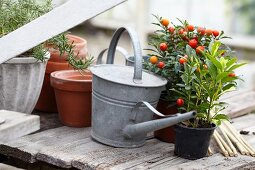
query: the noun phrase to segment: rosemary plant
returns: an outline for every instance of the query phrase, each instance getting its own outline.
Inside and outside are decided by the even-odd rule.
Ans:
[[[45,0],[39,2],[35,0],[0,0],[0,38],[22,26],[26,24],[48,12],[52,9],[52,0]],[[51,39],[46,42],[52,44],[55,48],[59,50],[61,54],[67,53],[67,60],[73,68],[82,70],[87,68],[93,61],[93,57],[89,57],[89,59],[79,59],[75,54],[73,50],[74,45],[69,43],[66,37],[66,33],[63,33]],[[39,60],[44,62],[47,50],[45,47],[45,43],[43,43],[26,52],[26,54],[30,55]]]

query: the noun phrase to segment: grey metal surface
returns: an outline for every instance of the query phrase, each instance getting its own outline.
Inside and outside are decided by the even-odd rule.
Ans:
[[[134,64],[134,56],[126,56],[126,65],[129,66],[133,66]],[[143,63],[149,59],[149,56],[147,56],[143,55],[142,57],[142,61]]]
[[[163,86],[165,85],[167,81],[163,78],[157,75],[150,73],[146,71],[143,71],[142,76],[142,80],[141,78],[138,84],[137,81],[134,81],[134,68],[131,66],[118,65],[108,64],[100,64],[102,65],[97,65],[90,68],[91,72],[98,77],[99,77],[106,80],[111,81],[115,83],[132,86],[137,87],[156,87]]]
[[[124,58],[125,56],[126,61],[127,60],[128,54],[128,52],[123,48],[119,46],[117,46],[116,49]],[[102,57],[103,59],[103,56],[108,49],[107,47],[106,49],[102,50],[99,55],[98,55],[96,64],[103,64]],[[112,63],[107,63],[110,64],[114,64]]]
[[[146,122],[144,122],[136,124],[131,125],[133,124],[128,125],[123,129],[123,133],[126,138],[133,138],[136,136],[145,134],[149,132],[153,132],[153,131],[168,127],[169,126],[171,126],[180,122],[188,120],[192,118],[196,115],[196,112],[192,112],[194,111],[190,112],[189,112],[181,114],[179,113],[175,115],[172,115],[167,118],[154,120]],[[136,114],[138,113],[136,112],[135,112]],[[165,117],[164,115],[163,117]]]
[[[127,31],[131,39],[133,47],[135,59],[134,66],[134,79],[133,77],[134,83],[138,84],[141,83],[142,75],[142,54],[139,39],[137,34],[135,30],[130,27],[125,27],[127,28],[122,27],[118,29],[117,30],[114,34],[110,43],[107,56],[107,64],[113,63],[117,45],[120,38],[123,32]]]
[[[134,55],[129,55],[127,51],[123,48],[119,46],[117,46],[116,48],[116,52],[117,50],[125,59],[125,65],[130,66],[134,66],[135,59]],[[103,50],[99,53],[99,54],[97,58],[97,60],[96,64],[103,64],[103,60],[102,60],[105,53],[107,52],[108,48],[107,48]],[[144,54],[142,57],[142,61],[143,63],[149,59],[149,56],[144,56]],[[107,63],[110,64],[114,64],[112,63]],[[113,62],[113,61],[114,60],[110,61]]]

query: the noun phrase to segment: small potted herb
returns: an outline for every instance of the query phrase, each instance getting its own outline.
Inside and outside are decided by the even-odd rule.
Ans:
[[[196,118],[175,126],[176,135],[175,148],[175,154],[188,159],[196,159],[204,157],[207,152],[210,140],[215,128],[220,125],[222,120],[228,120],[228,117],[224,114],[219,113],[225,108],[226,103],[222,102],[219,102],[219,98],[224,94],[232,90],[234,90],[237,84],[236,82],[239,78],[234,71],[245,63],[237,64],[237,58],[226,55],[226,50],[220,49],[221,43],[217,41],[212,41],[208,47],[208,51],[204,52],[200,51],[198,53],[188,45],[186,47],[186,54],[187,56],[182,64],[184,68],[180,73],[181,83],[179,83],[171,90],[178,95],[177,101],[181,107],[178,109],[186,111],[195,110],[198,112]]]

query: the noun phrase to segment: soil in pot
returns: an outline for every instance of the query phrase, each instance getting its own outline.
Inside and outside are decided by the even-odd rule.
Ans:
[[[49,50],[51,55],[46,67],[45,75],[43,84],[41,92],[37,103],[35,109],[40,111],[47,112],[58,112],[54,93],[54,89],[51,87],[50,82],[50,74],[55,71],[64,70],[69,70],[73,69],[68,63],[66,60],[67,56],[68,55],[64,54],[60,57],[60,53],[57,49],[50,48]],[[71,44],[73,41],[73,45],[75,45],[74,50],[75,54],[78,54],[78,58],[82,58],[86,57],[87,53],[87,41],[77,36],[71,35],[70,34],[66,36]]]
[[[91,125],[91,103],[92,81],[92,74],[89,72],[82,72],[82,75],[80,72],[72,70],[66,70],[64,71],[56,71],[51,74],[51,84],[54,89],[59,116],[62,123],[67,126],[74,127],[87,127]]]
[[[170,143],[174,143],[175,139],[175,132],[173,126],[172,126],[154,132],[155,137],[160,140],[166,142]],[[176,103],[169,103],[168,101],[161,99],[160,99],[157,106],[157,110],[163,114],[166,115],[172,115],[178,113],[178,110],[175,104]],[[161,117],[157,116],[154,118],[158,119]]]
[[[183,158],[193,160],[205,157],[207,153],[211,138],[213,133],[217,126],[213,124],[211,128],[195,128],[187,127],[183,125],[179,124],[178,124],[174,126],[175,134],[176,134],[175,143],[175,147],[174,151],[175,155],[176,155]]]

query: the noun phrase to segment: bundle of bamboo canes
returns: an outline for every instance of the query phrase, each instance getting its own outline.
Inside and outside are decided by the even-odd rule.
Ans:
[[[255,157],[255,150],[251,145],[247,143],[244,139],[232,125],[231,123],[227,121],[223,121],[221,125],[219,127],[214,133],[213,136],[219,147],[223,155],[227,157],[228,156],[232,157],[238,155],[238,151],[243,155],[250,155],[254,157]],[[212,153],[210,149],[210,147],[208,151],[209,155]],[[219,133],[220,131],[221,133],[221,134]]]

